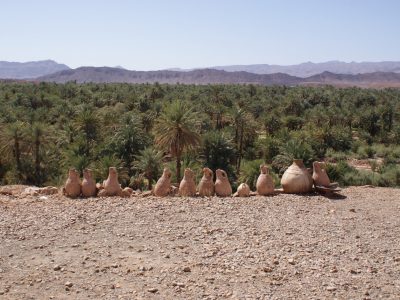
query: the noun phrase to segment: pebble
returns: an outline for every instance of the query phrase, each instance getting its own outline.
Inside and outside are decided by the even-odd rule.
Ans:
[[[191,272],[191,268],[187,266],[183,268],[183,271],[186,272]]]
[[[61,266],[57,265],[56,264],[53,268],[54,271],[58,271],[61,270]]]
[[[147,291],[151,293],[155,293],[159,291],[158,290],[157,288],[149,288]]]
[[[66,282],[65,285],[67,287],[71,288],[73,285],[74,284],[70,282]]]
[[[333,286],[329,286],[325,289],[327,289],[327,291],[335,291],[336,289],[337,288]]]

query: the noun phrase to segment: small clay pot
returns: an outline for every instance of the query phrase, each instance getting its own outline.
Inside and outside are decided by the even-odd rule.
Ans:
[[[262,164],[261,166],[260,164],[260,174],[257,180],[256,185],[256,190],[258,195],[270,195],[274,193],[275,186],[272,178],[269,174],[268,168],[266,165]]]
[[[325,169],[321,166],[322,164],[318,162],[313,162],[313,174],[312,176],[315,186],[330,187],[331,182]]]
[[[215,194],[221,197],[228,197],[232,195],[232,188],[230,184],[228,179],[227,174],[224,170],[218,169],[216,171]]]
[[[213,179],[213,173],[211,169],[207,168],[203,168],[203,176],[200,181],[198,187],[199,195],[203,197],[209,197],[214,195],[215,189]]]
[[[63,191],[64,195],[73,198],[79,197],[81,194],[81,183],[79,173],[76,169],[70,169],[68,175]]]
[[[154,195],[160,197],[164,197],[168,195],[171,190],[171,172],[168,168],[164,168],[162,176],[159,178],[154,188]]]
[[[107,180],[103,182],[104,191],[103,189],[102,193],[103,193],[107,196],[120,196],[122,191],[122,189],[118,181],[118,175],[117,171],[115,167],[110,167],[109,170],[109,174]]]
[[[96,196],[97,191],[96,184],[93,178],[92,177],[92,171],[89,169],[84,169],[83,173],[82,188],[82,196],[85,197],[92,197]]]
[[[236,194],[237,197],[249,197],[250,195],[250,187],[245,183],[241,183],[238,188]]]
[[[292,164],[284,173],[281,179],[281,184],[283,189],[285,193],[309,193],[312,189],[313,181],[311,175],[305,167],[301,159],[295,159]]]
[[[185,197],[192,197],[196,195],[196,186],[195,181],[194,174],[192,170],[188,168],[186,168],[184,174],[184,176],[180,183],[179,188],[179,195]]]

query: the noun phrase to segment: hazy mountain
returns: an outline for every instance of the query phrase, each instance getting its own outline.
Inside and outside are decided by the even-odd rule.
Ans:
[[[302,77],[307,77],[325,72],[330,72],[340,74],[353,74],[381,72],[395,72],[400,73],[400,62],[389,61],[383,62],[352,62],[348,63],[339,61],[328,61],[330,62],[318,63],[309,62],[295,65],[270,65],[266,64],[244,65],[218,66],[212,68],[212,69],[223,70],[231,72],[243,71],[252,73],[261,74],[285,73],[293,76]]]
[[[21,63],[19,62],[14,62],[0,61],[0,78],[5,79],[30,79],[64,70],[70,69],[69,67],[63,64],[59,64],[54,61],[50,60],[45,60],[41,61],[37,61]]]
[[[339,86],[382,87],[400,87],[400,73],[380,72],[353,75],[349,74],[336,74],[329,72],[325,72],[305,78],[296,77],[281,73],[269,74],[257,74],[245,72],[228,72],[220,70],[208,69],[203,69],[183,72],[179,71],[169,71],[165,70],[157,71],[131,71],[122,69],[105,67],[81,67],[81,68],[66,70],[37,78],[36,80],[62,83],[70,81],[75,81],[79,83],[90,82],[102,83],[115,82],[138,83],[152,83],[157,82],[161,83],[206,84],[243,84],[278,85],[324,85],[329,84]]]

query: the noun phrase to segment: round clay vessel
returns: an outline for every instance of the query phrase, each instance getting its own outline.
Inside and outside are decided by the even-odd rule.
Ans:
[[[317,162],[314,162],[313,165],[313,173],[312,177],[315,185],[318,186],[329,187],[330,185],[330,180],[326,172],[326,170],[321,167],[321,163]]]
[[[292,164],[284,173],[281,179],[281,184],[285,193],[306,193],[311,191],[313,183],[311,175],[305,167],[301,159],[295,159]]]
[[[82,188],[82,196],[87,197],[92,197],[96,196],[96,190],[97,192],[96,184],[93,178],[92,177],[92,171],[89,169],[84,169],[83,173]]]
[[[274,193],[274,190],[275,186],[272,178],[269,174],[268,168],[267,166],[263,164],[264,165],[260,165],[260,174],[257,180],[256,185],[256,190],[258,195],[269,195]]]
[[[109,170],[109,174],[107,180],[103,181],[104,193],[108,196],[120,196],[122,191],[122,189],[118,181],[118,175],[117,171],[115,167],[110,167]]]
[[[160,197],[164,197],[168,195],[171,190],[171,172],[168,168],[164,168],[162,176],[159,178],[154,188],[154,195]]]
[[[188,168],[186,168],[184,172],[184,176],[180,183],[179,188],[179,195],[185,197],[192,197],[196,195],[196,186],[195,181],[194,174],[192,170]]]
[[[215,189],[213,179],[213,173],[211,169],[207,168],[203,168],[203,176],[200,181],[198,187],[199,195],[203,197],[209,197],[214,195]]]
[[[221,197],[227,197],[232,195],[232,189],[228,179],[227,174],[224,170],[218,169],[216,171],[215,194]]]
[[[80,196],[81,192],[81,183],[79,175],[79,172],[75,169],[70,169],[68,175],[63,191],[64,195],[73,198]]]
[[[237,191],[237,196],[240,197],[249,197],[250,195],[250,187],[245,183],[241,183],[238,188]]]

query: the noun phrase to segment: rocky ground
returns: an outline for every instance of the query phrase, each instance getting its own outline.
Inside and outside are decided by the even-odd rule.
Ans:
[[[331,199],[316,195],[278,195],[270,197],[230,198],[164,198],[142,197],[74,200],[59,196],[32,196],[0,195],[0,298],[9,299],[223,299],[400,299],[400,190],[383,188],[351,187],[341,191],[342,197]]]

